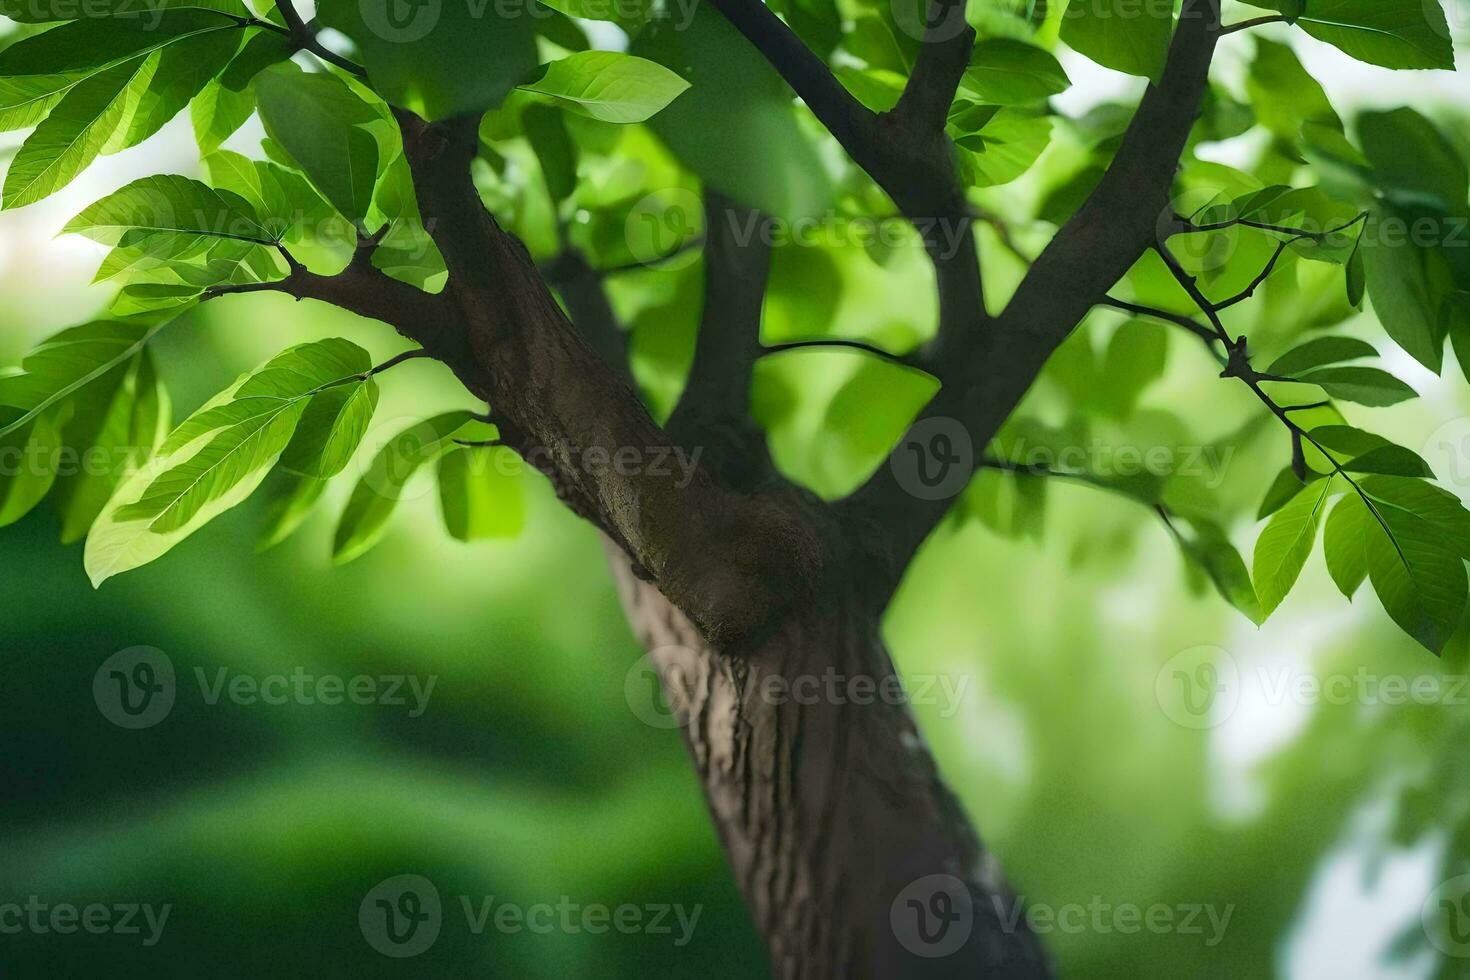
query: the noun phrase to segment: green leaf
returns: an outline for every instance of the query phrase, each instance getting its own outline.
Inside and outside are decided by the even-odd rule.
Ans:
[[[1417,392],[1404,382],[1380,369],[1363,367],[1339,367],[1322,369],[1301,375],[1299,381],[1320,386],[1332,397],[1372,407],[1386,407],[1417,397]]]
[[[1448,502],[1424,489],[1434,490],[1421,482],[1390,477],[1373,477],[1363,482],[1363,489],[1373,502],[1372,519],[1361,522],[1368,575],[1387,613],[1403,630],[1437,655],[1458,623],[1465,605],[1467,593],[1463,526],[1470,517],[1454,500],[1455,517],[1447,517]],[[1458,526],[1461,534],[1448,533],[1447,522]]]
[[[145,315],[160,315],[179,312],[199,298],[203,287],[182,284],[154,283],[138,283],[124,287],[109,307],[109,312],[118,317]]]
[[[275,499],[269,508],[265,522],[257,536],[256,543],[256,552],[264,552],[281,543],[293,534],[303,524],[322,495],[327,485],[327,481],[310,477],[292,476],[290,490]]]
[[[1445,296],[1441,306],[1439,331],[1448,334],[1463,374],[1470,380],[1470,292],[1462,291],[1454,291]]]
[[[1065,91],[1071,83],[1061,65],[1051,53],[1024,42],[1002,38],[980,40],[973,47],[970,62],[960,82],[960,93],[980,102],[1005,105],[1020,104],[1038,101]]]
[[[884,69],[859,69],[848,66],[835,66],[834,71],[844,86],[866,107],[875,112],[886,112],[894,108],[901,97],[906,80],[903,75]]]
[[[1020,110],[1000,109],[977,132],[956,137],[955,142],[964,152],[960,156],[960,164],[966,180],[971,186],[984,187],[1006,184],[1025,174],[1049,145],[1052,131],[1052,120],[1043,116],[1030,115]]]
[[[297,427],[291,442],[283,453],[280,462],[281,468],[305,476],[326,479],[344,470],[366,434],[378,401],[378,386],[371,377],[333,388],[313,396]]]
[[[1332,459],[1349,472],[1370,473],[1417,477],[1432,477],[1433,473],[1426,462],[1417,454],[1380,436],[1345,425],[1323,425],[1310,430],[1310,443],[1305,448],[1308,462],[1314,469],[1324,472],[1332,468],[1332,462],[1322,457],[1316,448],[1317,444],[1332,454]]]
[[[342,81],[329,74],[305,74],[293,65],[267,70],[258,75],[255,82],[260,117],[268,134],[297,162],[310,181],[343,216],[359,224],[366,218],[376,182],[379,157],[377,140],[362,125],[377,122],[380,116]]]
[[[423,465],[435,459],[445,451],[449,439],[472,419],[471,413],[460,411],[443,414],[424,421],[398,434],[383,447],[353,491],[338,525],[334,541],[334,559],[340,563],[352,561],[373,547],[382,537],[388,522],[410,479]]]
[[[1324,528],[1324,554],[1330,576],[1345,597],[1351,599],[1367,575],[1365,543],[1369,528],[1374,521],[1361,497],[1354,492],[1344,496],[1332,510]]]
[[[1367,275],[1360,240],[1346,266],[1345,279],[1346,294],[1349,306],[1355,309],[1361,308],[1367,289]]]
[[[1359,139],[1374,171],[1373,179],[1377,187],[1397,202],[1412,206],[1426,206],[1447,213],[1461,213],[1465,207],[1470,176],[1465,160],[1434,124],[1413,109],[1405,107],[1386,112],[1364,112],[1358,119]]]
[[[1264,619],[1259,601],[1245,565],[1238,552],[1218,525],[1205,519],[1193,518],[1188,521],[1194,532],[1191,536],[1178,528],[1177,521],[1170,524],[1175,537],[1186,557],[1197,564],[1207,575],[1221,596],[1258,626]]]
[[[648,123],[673,154],[709,186],[746,205],[787,220],[822,213],[831,200],[831,182],[809,137],[798,124],[791,90],[770,65],[726,19],[707,4],[697,4],[687,26],[668,19],[655,20],[636,37],[630,52],[660,63],[688,81],[692,87]]]
[[[1321,85],[1304,69],[1295,53],[1289,46],[1256,36],[1256,55],[1251,64],[1247,82],[1247,93],[1261,123],[1279,137],[1294,144],[1300,140],[1304,125],[1315,124],[1330,132],[1342,132],[1343,125]]]
[[[1321,487],[1309,486],[1276,512],[1258,538],[1253,556],[1252,576],[1261,605],[1262,618],[1268,617],[1280,604],[1295,583],[1312,549],[1318,526],[1333,480],[1322,480]]]
[[[0,458],[7,462],[0,472],[0,528],[15,523],[32,510],[49,492],[55,480],[58,455],[62,442],[57,426],[48,413],[38,417],[20,429],[0,438]]]
[[[1125,419],[1131,414],[1144,390],[1151,384],[1163,376],[1167,365],[1168,340],[1164,327],[1160,324],[1143,320],[1131,320],[1119,326],[1112,335],[1104,355],[1101,370],[1105,382],[1096,386],[1092,393],[1096,403],[1112,418]]]
[[[3,209],[13,209],[39,201],[67,185],[99,155],[120,125],[125,123],[150,83],[158,60],[152,55],[134,59],[102,72],[73,87],[22,144],[8,168],[3,185]]]
[[[1266,369],[1267,374],[1295,377],[1308,370],[1326,365],[1367,357],[1377,356],[1376,350],[1370,345],[1357,339],[1345,337],[1322,337],[1310,341],[1281,356]]]
[[[1363,236],[1361,250],[1364,259],[1368,292],[1374,311],[1390,338],[1418,361],[1436,373],[1442,368],[1443,336],[1439,333],[1437,291],[1429,278],[1427,253],[1414,243],[1385,231],[1385,226],[1403,228],[1413,226],[1408,217],[1385,206],[1375,209]]]
[[[649,18],[654,5],[650,0],[618,0],[614,3],[607,0],[541,0],[549,7],[567,16],[587,20],[614,22],[629,29],[630,34],[636,33],[636,28]]]
[[[33,126],[45,117],[62,97],[78,83],[80,76],[71,74],[52,74],[11,77],[0,77],[0,132]]]
[[[62,331],[44,341],[26,355],[22,362],[23,373],[0,377],[0,403],[21,410],[21,414],[0,428],[0,437],[8,436],[31,423],[43,413],[105,379],[138,355],[163,324],[135,322],[98,321]]]
[[[1343,466],[1349,472],[1378,474],[1409,477],[1430,478],[1434,476],[1433,472],[1420,456],[1404,447],[1393,445],[1388,445],[1371,450]]]
[[[224,68],[236,51],[240,40],[238,32],[221,30],[187,36],[163,48],[158,55],[157,67],[124,128],[118,130],[104,152],[111,152],[136,145],[154,134],[186,107],[191,100]]]
[[[213,153],[248,120],[255,110],[255,99],[252,91],[235,92],[214,81],[207,84],[190,104],[191,121],[201,156]]]
[[[153,453],[169,423],[169,402],[146,346],[138,354],[73,399],[74,411],[63,432],[65,442],[82,461],[75,474],[59,478],[54,503],[62,522],[61,540],[66,545],[83,539],[121,481]]]
[[[1455,60],[1450,31],[1439,0],[1309,0],[1296,24],[1309,35],[1333,45],[1357,60],[1393,69],[1454,69]]]
[[[206,445],[157,476],[136,500],[115,510],[117,521],[146,521],[148,530],[162,535],[188,526],[206,505],[221,498],[252,474],[273,464],[289,441],[305,406],[299,400],[243,399],[230,403],[240,416],[210,435]]]
[[[171,454],[162,453],[123,481],[87,536],[83,562],[95,588],[113,576],[156,560],[216,517],[246,500],[268,473],[270,459],[264,459],[219,496],[203,503],[185,524],[165,533],[152,530],[153,518],[123,519],[118,514],[126,502],[133,502],[157,480],[173,468],[186,463],[207,444],[211,434],[207,433],[194,442]]]
[[[1307,484],[1296,473],[1289,464],[1281,470],[1271,484],[1258,509],[1257,520],[1263,520],[1280,510],[1286,504],[1298,495]],[[1308,482],[1321,478],[1320,474],[1308,472]]]
[[[522,112],[522,127],[541,165],[547,189],[553,201],[559,202],[572,195],[577,186],[577,149],[568,132],[561,112],[549,106],[531,105]]]
[[[1063,16],[1060,39],[1074,49],[1104,67],[1157,81],[1162,74],[1174,28],[1174,0],[1076,0],[1071,0]]]
[[[209,82],[194,98],[190,106],[194,132],[202,155],[213,153],[255,112],[256,100],[253,84],[254,78],[267,67],[290,57],[294,50],[289,40],[274,32],[261,31],[247,41],[216,80]]]
[[[632,123],[645,121],[661,110],[689,88],[689,83],[658,63],[630,55],[606,51],[585,51],[551,62],[537,80],[518,86],[523,90],[547,97],[556,104],[581,115],[611,123]]]
[[[200,10],[220,12],[239,17],[248,17],[250,13],[240,0],[102,0],[0,0],[0,14],[21,23],[41,23],[90,19],[112,19],[125,24],[131,21],[149,22],[157,19],[163,10]]]
[[[398,0],[323,0],[317,11],[322,24],[338,29],[354,41],[375,88],[389,103],[417,110],[431,121],[461,114],[478,113],[500,105],[512,88],[537,66],[534,27],[537,18],[530,8],[474,3],[427,3],[400,5]]]
[[[82,81],[109,67],[149,54],[181,38],[208,32],[234,32],[240,29],[236,23],[215,13],[202,10],[164,10],[148,17],[112,18],[94,18],[66,23],[37,34],[24,38],[0,52],[0,76],[71,75]]]
[[[313,397],[342,383],[350,383],[371,366],[367,353],[349,342],[336,338],[304,344],[288,349],[238,381],[180,424],[168,437],[150,463],[123,480],[87,538],[85,563],[94,586],[117,574],[155,560],[218,515],[242,502],[255,490],[289,444],[300,419]]]
[[[1458,498],[1443,489],[1421,480],[1390,476],[1371,476],[1362,481],[1360,485],[1381,511],[1386,508],[1404,510],[1433,524],[1449,546],[1463,558],[1470,558],[1470,516]]]
[[[523,527],[524,517],[521,482],[518,477],[520,462],[511,451],[503,447],[458,447],[447,452],[439,460],[438,475],[441,506],[445,525],[451,536],[462,542],[517,536]]]
[[[249,202],[233,192],[211,188],[199,181],[176,175],[155,175],[135,181],[87,207],[63,227],[63,233],[77,233],[107,244],[115,244],[131,231],[176,233],[272,246],[274,240]]]

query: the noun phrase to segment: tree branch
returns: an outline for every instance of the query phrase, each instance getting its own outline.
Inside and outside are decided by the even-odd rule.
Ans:
[[[1036,378],[1052,352],[1154,242],[1161,222],[1173,217],[1169,202],[1173,178],[1201,104],[1220,30],[1220,0],[1186,0],[1159,85],[1149,87],[1112,163],[1094,192],[1037,259],[1005,311],[985,329],[964,331],[966,342],[942,346],[942,387],[920,419],[952,419],[970,436],[972,465]],[[953,498],[937,500],[917,499],[905,489],[891,465],[882,465],[858,491],[838,505],[841,515],[883,545],[876,550],[873,601],[885,604],[914,553],[946,513]]]
[[[694,356],[683,394],[668,422],[669,433],[686,446],[705,444],[714,452],[713,463],[731,485],[745,486],[764,477],[768,466],[764,435],[750,415],[750,389],[754,365],[763,352],[760,341],[761,318],[771,261],[769,237],[762,226],[767,217],[707,188],[704,194],[706,237],[704,249],[704,300]]]
[[[367,74],[364,68],[330,50],[320,43],[314,26],[305,23],[290,0],[275,0],[275,5],[286,25],[288,36],[299,49],[307,51],[324,61],[360,77],[365,78]]]
[[[1247,338],[1243,336],[1231,342],[1215,307],[1210,304],[1193,277],[1189,274],[1161,241],[1156,247],[1175,278],[1210,320],[1217,333],[1224,337],[1229,350],[1230,360],[1222,376],[1239,378],[1291,434],[1293,454],[1292,464],[1299,478],[1303,478],[1305,464],[1302,452],[1302,442],[1312,445],[1332,466],[1334,475],[1342,477],[1359,497],[1394,544],[1401,560],[1407,564],[1407,560],[1376,503],[1362,488],[1337,457],[1308,431],[1296,423],[1289,413],[1316,406],[1309,405],[1282,407],[1261,386],[1261,382],[1280,381],[1291,383],[1303,383],[1291,378],[1278,378],[1255,371],[1250,363]]]
[[[698,625],[714,646],[736,653],[773,624],[779,611],[811,593],[823,558],[804,504],[791,492],[736,492],[700,460],[698,444],[690,454],[656,424],[626,380],[591,347],[557,303],[523,243],[502,229],[480,201],[469,167],[479,145],[475,117],[428,123],[404,109],[395,109],[422,216],[443,256],[449,275],[444,292],[445,322],[455,341],[436,351],[470,391],[490,406],[502,440],[550,478],[561,500],[616,541],[636,568]],[[717,267],[727,260],[744,272],[742,256],[716,257],[706,259]]]
[[[893,112],[908,127],[917,132],[942,133],[958,86],[970,59],[975,33],[965,20],[966,4],[961,0],[924,0],[927,7],[927,27],[913,71]]]
[[[1102,298],[1098,305],[1105,306],[1135,315],[1150,317],[1184,327],[1208,344],[1218,339],[1212,331],[1191,317],[1156,308],[1139,305],[1117,299],[1109,295]]]
[[[899,355],[863,341],[838,338],[816,338],[804,340],[792,341],[763,346],[762,355],[768,355],[801,349],[846,349],[864,352],[896,365],[919,370],[926,370],[921,359],[911,355]]]
[[[1271,257],[1263,269],[1252,281],[1248,286],[1236,295],[1213,305],[1216,311],[1223,311],[1250,299],[1272,274],[1284,253],[1290,246],[1293,240],[1283,240],[1278,243]]]
[[[371,264],[371,250],[360,247],[346,268],[335,275],[325,276],[312,272],[294,259],[290,259],[291,271],[284,279],[264,282],[219,285],[205,290],[201,302],[227,295],[266,291],[282,292],[298,300],[311,299],[322,301],[365,317],[385,322],[438,357],[445,340],[443,326],[446,308],[441,295],[427,293],[387,275]]]
[[[877,116],[859,102],[844,88],[821,59],[761,0],[713,0],[714,6],[769,62],[857,163],[871,174],[876,142]]]
[[[964,69],[974,34],[966,25],[952,36],[941,39],[941,31],[954,32],[952,16],[963,16],[963,4],[955,0],[931,0],[947,11],[959,11],[939,17],[939,25],[929,28],[913,76],[894,111],[878,115],[865,107],[846,90],[829,69],[762,0],[713,0],[715,6],[774,67],[862,170],[868,173],[910,220],[954,218],[965,214],[965,196],[955,177],[949,141],[943,133],[944,118]]]
[[[631,386],[633,382],[626,334],[610,303],[599,273],[590,266],[581,252],[568,245],[555,259],[541,267],[548,283],[555,289],[565,305],[572,322],[602,359]]]

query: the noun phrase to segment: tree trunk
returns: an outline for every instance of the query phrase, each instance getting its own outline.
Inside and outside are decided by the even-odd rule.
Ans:
[[[768,947],[774,975],[784,978],[1047,977],[1051,970],[993,856],[984,850],[953,795],[944,785],[904,700],[875,620],[854,596],[831,595],[792,613],[757,646],[735,658],[710,649],[687,619],[650,584],[635,577],[622,553],[608,547],[625,610],[659,680],[675,724],[680,726],[737,883]],[[639,680],[632,676],[628,692],[637,697]]]

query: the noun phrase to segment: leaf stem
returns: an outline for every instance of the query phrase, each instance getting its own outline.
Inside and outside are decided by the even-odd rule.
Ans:
[[[1221,36],[1275,23],[1289,23],[1288,17],[1278,14],[1259,17],[1225,26],[1221,30]]]

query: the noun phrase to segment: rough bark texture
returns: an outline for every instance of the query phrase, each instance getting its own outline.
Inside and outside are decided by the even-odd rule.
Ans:
[[[1028,931],[994,856],[984,849],[955,798],[944,785],[906,704],[800,695],[802,678],[871,678],[873,691],[897,682],[876,621],[855,592],[825,594],[809,607],[797,609],[756,648],[734,658],[711,649],[683,614],[651,585],[632,574],[625,556],[608,546],[625,610],[664,685],[665,697],[680,726],[734,874],[769,950],[775,976],[812,978],[1049,977],[1044,951]]]

